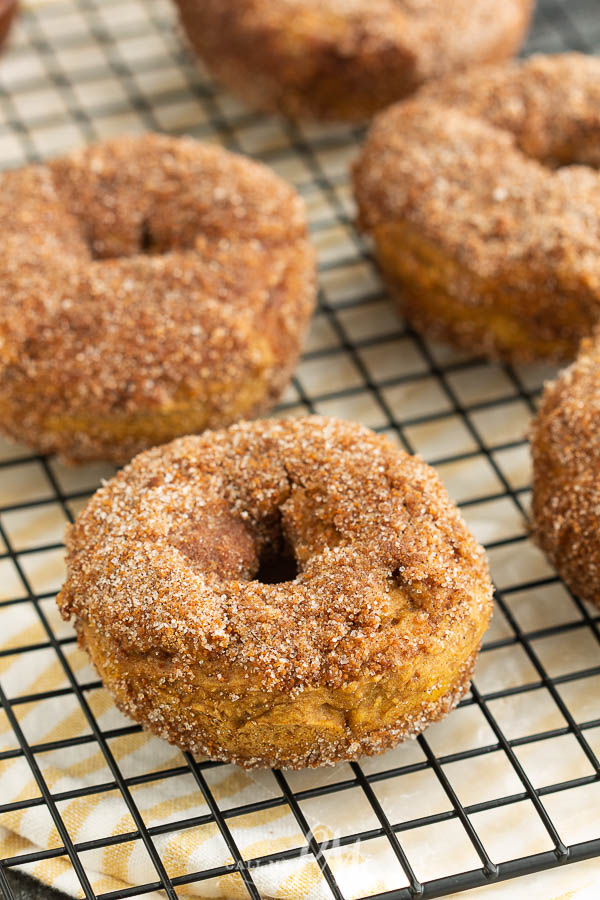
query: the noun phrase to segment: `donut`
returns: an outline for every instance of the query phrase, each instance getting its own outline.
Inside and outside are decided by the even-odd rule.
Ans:
[[[304,205],[296,192],[266,167],[215,146],[154,134],[105,141],[44,165],[34,165],[0,174],[0,426],[8,435],[42,452],[56,452],[73,463],[102,459],[122,464],[141,450],[183,434],[226,425],[239,418],[256,416],[273,405],[290,378],[315,301],[315,259],[307,235]]]
[[[361,425],[318,417],[243,422],[222,430],[182,438],[140,454],[92,497],[67,535],[67,580],[57,600],[63,618],[73,620],[80,640],[120,709],[151,731],[190,752],[245,766],[314,766],[381,752],[445,715],[467,691],[477,651],[491,612],[491,587],[485,559],[435,472],[417,457],[411,457]]]
[[[359,121],[414,91],[421,83],[479,63],[499,61],[511,56],[520,45],[530,21],[534,0],[391,0],[199,0],[176,0],[181,20],[190,42],[211,72],[253,106],[298,117]]]
[[[533,462],[533,485],[532,518],[534,536],[569,588],[582,599],[600,606],[600,482],[598,476],[600,469],[600,434],[598,427],[600,412],[600,333],[584,341],[577,359],[554,380],[546,385],[539,410],[531,430],[531,447]]]
[[[11,25],[17,8],[17,0],[0,0],[0,46],[4,42],[7,37]]]
[[[575,53],[543,56],[483,68],[425,88],[412,100],[394,106],[376,118],[353,172],[360,226],[373,238],[376,255],[384,275],[406,318],[425,335],[450,342],[464,350],[513,362],[573,360],[581,337],[590,333],[600,316],[600,113],[600,59]]]

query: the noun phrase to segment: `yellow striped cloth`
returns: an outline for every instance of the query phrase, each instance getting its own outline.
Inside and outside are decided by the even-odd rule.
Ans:
[[[79,855],[94,891],[101,893],[157,881],[157,873],[142,840],[131,838],[137,827],[119,790],[106,788],[114,781],[105,757],[74,694],[67,690],[43,700],[17,702],[22,698],[44,692],[60,692],[70,686],[63,667],[52,647],[0,657],[0,683],[11,700],[20,727],[31,747],[77,738],[78,743],[65,748],[40,750],[34,754],[46,784],[55,797],[76,789],[80,796],[57,801],[57,807],[75,845],[104,838],[114,839],[99,849],[83,850]],[[139,732],[128,733],[130,724],[115,708],[106,690],[96,687],[84,691],[91,710],[103,733],[118,732],[106,741],[124,777],[131,780],[131,794],[149,829],[208,815],[209,809],[190,770],[160,778],[162,770],[186,766],[182,753],[161,740]],[[359,897],[405,885],[407,881],[385,837],[331,850],[327,859],[347,898]],[[207,822],[153,834],[153,840],[170,878],[212,869],[233,861],[216,823]],[[228,825],[245,860],[292,848],[307,846],[304,837],[286,803],[253,814],[228,817]],[[303,811],[319,841],[332,840],[344,833],[378,826],[359,788],[325,796],[303,804]],[[12,857],[39,849],[52,850],[62,847],[62,840],[44,802],[0,815],[0,858]],[[313,857],[308,853],[298,858],[251,870],[262,897],[319,900],[331,896]],[[232,765],[205,769],[204,775],[221,810],[281,797],[281,792],[271,771],[246,772]],[[575,867],[553,874],[543,889],[544,876],[492,887],[493,897],[559,897],[561,884],[571,897],[595,897],[600,884],[597,861],[592,861],[576,875]],[[454,844],[450,832],[447,847],[423,837],[412,845],[419,858],[418,872],[424,877],[478,866],[466,845]],[[44,631],[30,603],[0,607],[0,644],[4,650],[43,642]],[[20,755],[0,761],[0,803],[40,798],[40,789],[26,760]],[[28,866],[25,870],[44,882],[75,897],[83,895],[69,858],[63,853]],[[177,887],[180,897],[247,898],[247,894],[238,872]],[[345,767],[286,774],[294,791],[350,777],[351,772]],[[64,644],[65,658],[80,685],[97,680],[85,654],[70,642]],[[4,713],[0,713],[0,752],[18,748],[17,738]],[[60,619],[52,600],[43,605],[50,625],[61,638],[73,634]],[[387,767],[410,761],[415,746],[409,743],[388,758]],[[519,811],[505,807],[508,817],[501,824],[504,831],[518,830]],[[402,795],[398,781],[392,788],[412,810],[417,795]],[[136,777],[156,773],[156,779],[135,784]],[[419,800],[435,810],[436,795]],[[385,758],[374,764],[386,768]],[[409,832],[400,837],[410,842]],[[530,853],[539,848],[532,842]]]
[[[80,705],[73,693],[64,693],[48,699],[14,704],[13,708],[26,739],[33,746],[76,738],[84,741],[73,746],[36,753],[36,761],[53,796],[114,781],[100,746],[93,738]],[[135,823],[118,789],[103,790],[56,803],[74,844],[136,832]],[[154,842],[170,878],[231,864],[232,858],[216,824],[211,822],[154,836]],[[149,828],[209,814],[209,809],[190,771],[130,787],[132,796]],[[157,874],[142,840],[126,840],[80,853],[94,891],[101,893],[157,881]],[[240,850],[246,860],[294,847],[307,847],[303,835],[286,804],[249,815],[238,816],[228,821]],[[11,699],[42,692],[59,691],[69,685],[64,670],[53,649],[45,649],[0,657],[0,684]],[[0,815],[0,858],[62,847],[62,840],[44,802]],[[130,778],[186,765],[181,752],[159,739],[137,732],[108,739],[109,748],[124,776]],[[311,854],[298,859],[252,871],[262,895],[281,898],[317,898],[330,896]],[[272,773],[263,770],[250,774],[230,765],[204,772],[221,810],[282,796]],[[362,894],[385,890],[399,873],[393,866],[387,875],[372,864],[380,853],[385,868],[385,846],[372,843],[365,853],[351,847],[339,849],[335,866],[354,870],[353,887]],[[44,637],[28,605],[17,604],[0,610],[0,646],[4,649],[27,646]],[[0,761],[0,802],[4,804],[40,797],[39,787],[25,758],[18,756]],[[60,855],[26,867],[29,874],[73,896],[82,896],[81,888],[68,857]],[[178,888],[179,896],[248,897],[238,873]],[[103,732],[131,725],[115,708],[108,693],[100,688],[85,692],[91,709]],[[65,644],[64,653],[80,684],[97,679],[85,655],[74,644]],[[16,737],[5,715],[0,712],[0,752],[18,747]],[[50,605],[46,611],[54,628],[62,635],[70,633]],[[312,822],[319,841],[336,837],[333,829],[316,822]],[[335,780],[337,776],[329,771],[299,775],[298,786],[302,778]],[[352,816],[352,806],[344,806],[344,817]]]

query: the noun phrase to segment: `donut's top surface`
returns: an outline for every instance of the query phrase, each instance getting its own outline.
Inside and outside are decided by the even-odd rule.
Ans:
[[[296,191],[264,166],[216,147],[189,140],[149,134],[115,139],[85,148],[51,163],[5,172],[0,177],[0,364],[38,387],[37,406],[47,403],[49,415],[84,411],[86,416],[165,404],[212,373],[219,384],[238,383],[252,364],[252,335],[263,329],[266,315],[277,309],[283,347],[287,336],[296,343],[298,331],[314,301],[314,255],[307,238],[304,206]],[[297,285],[294,291],[282,289],[283,282]]]
[[[556,380],[546,385],[541,405],[532,429],[532,451],[534,462],[534,489],[533,506],[535,530],[541,544],[558,566],[560,572],[574,590],[586,599],[598,604],[600,595],[600,341],[598,334],[595,339],[584,340],[577,360],[560,374]]]
[[[600,291],[600,172],[600,59],[573,53],[550,56],[536,56],[524,61],[480,68],[427,86],[413,100],[396,105],[376,117],[354,175],[362,223],[369,231],[387,222],[408,222],[436,246],[444,248],[481,277],[503,277],[523,264],[534,277],[567,272],[571,286]]]
[[[376,676],[415,654],[476,632],[489,615],[491,586],[484,557],[434,471],[421,460],[399,450],[388,440],[357,424],[313,417],[307,419],[242,423],[221,431],[183,438],[141,454],[93,497],[68,535],[68,580],[58,600],[63,612],[96,625],[126,651],[180,654],[249,672],[255,683],[283,688],[314,683],[342,684],[367,673]]]

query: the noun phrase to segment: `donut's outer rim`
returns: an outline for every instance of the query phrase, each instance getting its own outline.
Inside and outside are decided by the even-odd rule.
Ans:
[[[532,535],[568,587],[582,599],[600,608],[600,429],[598,425],[598,410],[600,406],[600,349],[598,332],[595,337],[584,341],[577,359],[554,380],[546,384],[538,412],[530,431],[531,450],[533,466]]]
[[[225,739],[214,740],[219,728],[206,733],[192,707],[183,705],[180,719],[156,718],[156,695],[146,694],[139,681],[139,659],[135,669],[128,670],[126,657],[117,652],[98,630],[86,623],[76,623],[80,646],[85,649],[120,711],[140,723],[145,730],[162,738],[197,757],[235,764],[247,769],[262,768],[288,768],[294,770],[319,767],[381,754],[418,735],[450,713],[468,693],[480,647],[478,642],[461,663],[458,673],[441,695],[400,715],[391,723],[380,724],[375,713],[367,729],[358,732],[347,726],[337,740],[327,740],[315,726],[315,740],[311,747],[298,751],[292,739],[288,744],[271,745],[269,755],[261,755],[254,743],[246,745],[249,753],[233,752]],[[218,686],[227,691],[227,671]],[[273,702],[285,701],[285,696],[274,693]]]

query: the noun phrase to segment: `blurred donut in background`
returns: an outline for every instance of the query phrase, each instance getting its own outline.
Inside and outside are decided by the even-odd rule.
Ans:
[[[182,23],[190,41],[212,74],[255,108],[281,112],[292,117],[357,121],[368,118],[376,111],[412,93],[422,83],[482,63],[503,61],[519,49],[531,18],[535,0],[387,0],[194,0],[176,0]]]
[[[0,0],[0,45],[3,44],[9,32],[12,21],[17,9],[17,0]]]

